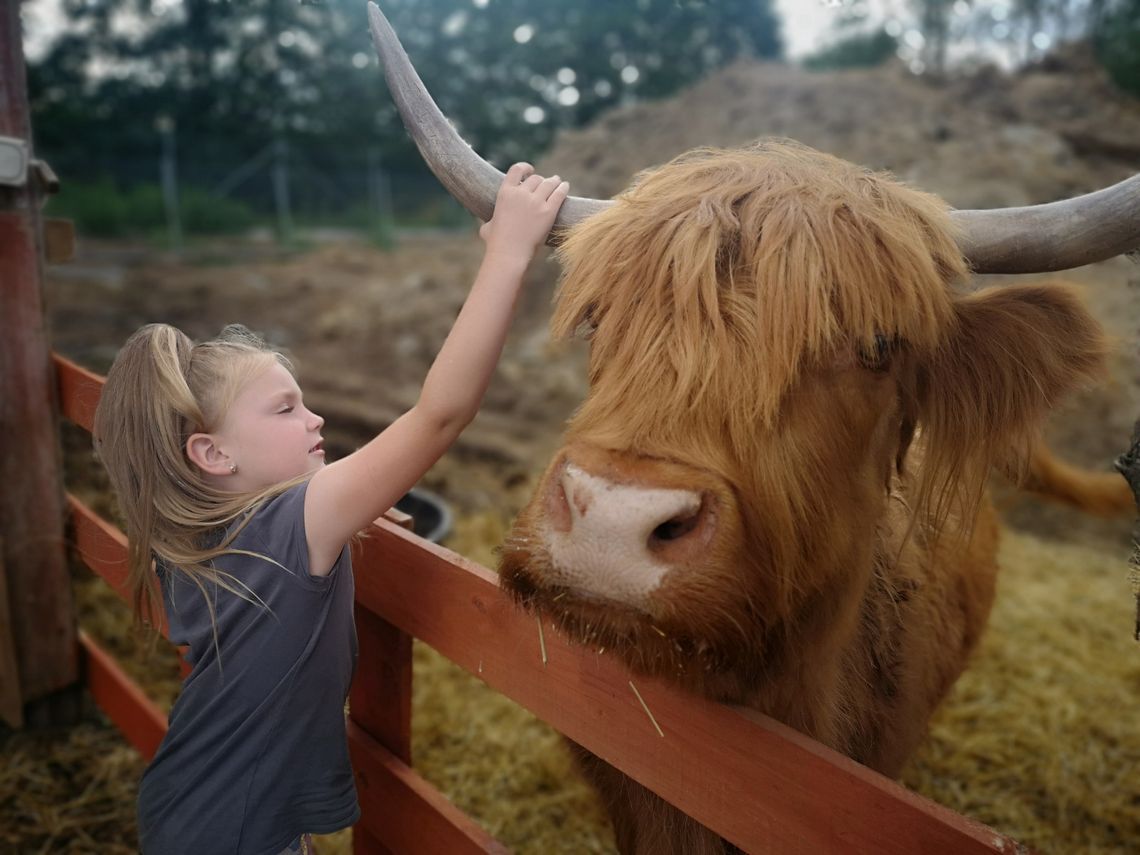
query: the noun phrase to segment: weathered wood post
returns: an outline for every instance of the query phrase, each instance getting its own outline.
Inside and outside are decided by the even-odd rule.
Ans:
[[[1120,456],[1116,463],[1116,468],[1125,476],[1140,506],[1140,420],[1135,424],[1130,449]],[[1133,552],[1130,562],[1130,582],[1136,605],[1136,615],[1134,629],[1134,639],[1140,642],[1140,520],[1133,529]]]
[[[403,763],[411,765],[412,663],[413,638],[369,610],[356,605],[355,612],[360,661],[370,662],[368,670],[358,670],[353,682],[349,702],[350,716],[353,723],[375,739]],[[388,855],[389,849],[359,823],[353,829],[353,855]],[[411,529],[411,518],[397,512],[396,519],[406,528]],[[367,781],[361,781],[360,786],[367,786]]]
[[[31,155],[31,135],[18,0],[0,2],[0,136],[12,139],[6,148],[4,184],[0,184],[0,437],[3,443],[0,458],[0,582],[5,589],[10,620],[0,624],[0,661],[16,662],[15,675],[0,667],[0,713],[14,726],[21,726],[23,706],[77,681],[76,626],[63,540],[63,500],[55,392],[41,282],[41,183]]]

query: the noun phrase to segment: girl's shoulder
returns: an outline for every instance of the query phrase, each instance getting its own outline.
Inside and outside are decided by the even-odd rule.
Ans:
[[[293,525],[299,520],[303,525],[305,496],[309,482],[308,479],[290,486],[262,501],[249,511],[247,526],[255,525],[263,529],[284,525]]]
[[[305,526],[304,508],[308,479],[288,488],[266,500],[254,510],[246,523],[231,544],[232,548],[256,553],[258,559],[269,559],[268,563],[288,572],[289,576],[303,583],[305,587],[324,590],[331,581],[326,577],[312,577],[309,570],[309,552]],[[265,561],[258,560],[257,565]]]

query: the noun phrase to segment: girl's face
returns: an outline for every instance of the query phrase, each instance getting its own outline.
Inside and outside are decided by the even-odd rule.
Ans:
[[[304,406],[300,389],[290,372],[280,364],[275,364],[246,382],[237,394],[227,412],[219,430],[213,434],[216,447],[236,467],[236,473],[222,476],[221,486],[230,491],[254,491],[317,471],[324,465],[321,430],[325,420]]]

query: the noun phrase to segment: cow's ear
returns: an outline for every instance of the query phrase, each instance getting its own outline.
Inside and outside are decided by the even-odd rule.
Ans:
[[[956,300],[954,327],[943,343],[918,366],[917,389],[918,418],[927,449],[928,463],[941,472],[941,487],[969,472],[980,480],[993,464],[1018,469],[1048,410],[1067,394],[1103,373],[1107,348],[1104,332],[1073,290],[1059,285],[997,286]]]

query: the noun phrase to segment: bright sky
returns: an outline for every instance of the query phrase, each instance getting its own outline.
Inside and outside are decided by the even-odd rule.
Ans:
[[[783,30],[788,57],[794,59],[815,51],[829,40],[829,31],[832,25],[845,10],[859,5],[865,9],[869,18],[873,20],[880,20],[890,15],[898,4],[890,0],[776,0],[775,6],[783,21]]]
[[[783,19],[783,30],[790,58],[796,58],[816,50],[826,39],[828,30],[843,8],[861,3],[873,18],[883,18],[894,4],[889,0],[775,0],[775,8]],[[24,0],[22,14],[26,31],[26,50],[33,58],[41,53],[57,26],[61,16],[60,10],[61,0]]]

